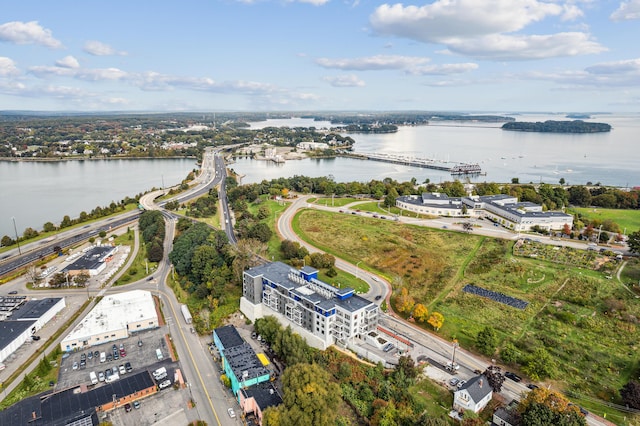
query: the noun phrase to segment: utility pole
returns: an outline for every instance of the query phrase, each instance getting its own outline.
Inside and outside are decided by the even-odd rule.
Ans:
[[[452,363],[452,367],[455,368],[456,363],[455,362],[455,358],[456,350],[459,345],[458,340],[454,338],[453,345]]]
[[[19,239],[16,226],[15,217],[12,217],[13,224],[14,230],[16,237],[16,242],[19,253],[20,255],[21,253],[21,251],[19,243]]]

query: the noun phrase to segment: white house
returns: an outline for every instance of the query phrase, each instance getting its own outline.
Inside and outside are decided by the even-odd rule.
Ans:
[[[470,410],[476,413],[480,412],[488,403],[492,398],[492,390],[485,375],[480,375],[470,379],[469,381],[454,393],[453,410],[460,411]]]

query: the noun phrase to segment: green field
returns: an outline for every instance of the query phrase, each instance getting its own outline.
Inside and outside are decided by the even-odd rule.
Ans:
[[[640,317],[640,307],[633,293],[616,280],[605,278],[619,266],[613,259],[593,253],[594,258],[584,259],[584,251],[549,250],[545,247],[530,247],[524,252],[527,257],[514,255],[513,242],[466,234],[429,229],[365,217],[304,209],[296,216],[294,229],[315,245],[353,263],[361,259],[366,267],[388,278],[396,291],[402,287],[407,288],[415,300],[444,315],[445,321],[438,334],[449,340],[456,338],[465,349],[474,350],[476,336],[486,325],[494,328],[498,335],[497,351],[491,356],[500,359],[500,349],[509,343],[516,348],[516,359],[523,364],[537,348],[544,347],[549,353],[554,367],[551,376],[544,382],[557,389],[597,401],[589,403],[592,409],[603,413],[609,409],[607,418],[616,419],[618,413],[599,404],[597,400],[620,402],[618,391],[629,379],[640,374],[638,330],[634,319]],[[529,302],[527,308],[522,310],[462,291],[465,284],[471,284]],[[521,364],[515,363],[508,368],[518,371]]]
[[[626,231],[626,235],[636,231],[640,230],[640,210],[629,210],[596,208],[581,208],[576,207],[569,209],[568,213],[578,213],[590,220],[598,220],[602,221],[607,220],[611,220],[619,225],[621,232]]]

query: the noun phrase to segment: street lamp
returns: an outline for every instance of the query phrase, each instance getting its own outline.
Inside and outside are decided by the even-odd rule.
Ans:
[[[21,251],[19,243],[19,239],[16,226],[15,217],[12,217],[13,224],[14,230],[16,237],[17,249],[18,247],[19,254],[21,254]]]
[[[358,278],[358,270],[359,270],[358,266],[362,261],[363,260],[359,261],[358,261],[356,265],[356,273],[355,275],[357,281]]]

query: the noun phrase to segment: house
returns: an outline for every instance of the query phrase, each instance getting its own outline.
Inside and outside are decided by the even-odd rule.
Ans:
[[[270,407],[274,407],[280,405],[283,401],[276,389],[271,382],[263,382],[247,388],[241,388],[239,394],[239,404],[249,420],[252,416],[254,420],[254,424],[262,425],[262,418],[264,410]]]
[[[472,378],[454,393],[453,410],[460,411],[470,410],[478,414],[488,403],[492,398],[492,390],[485,375],[480,375]]]
[[[520,417],[517,412],[518,401],[514,400],[506,407],[500,407],[494,412],[491,426],[520,426]]]

